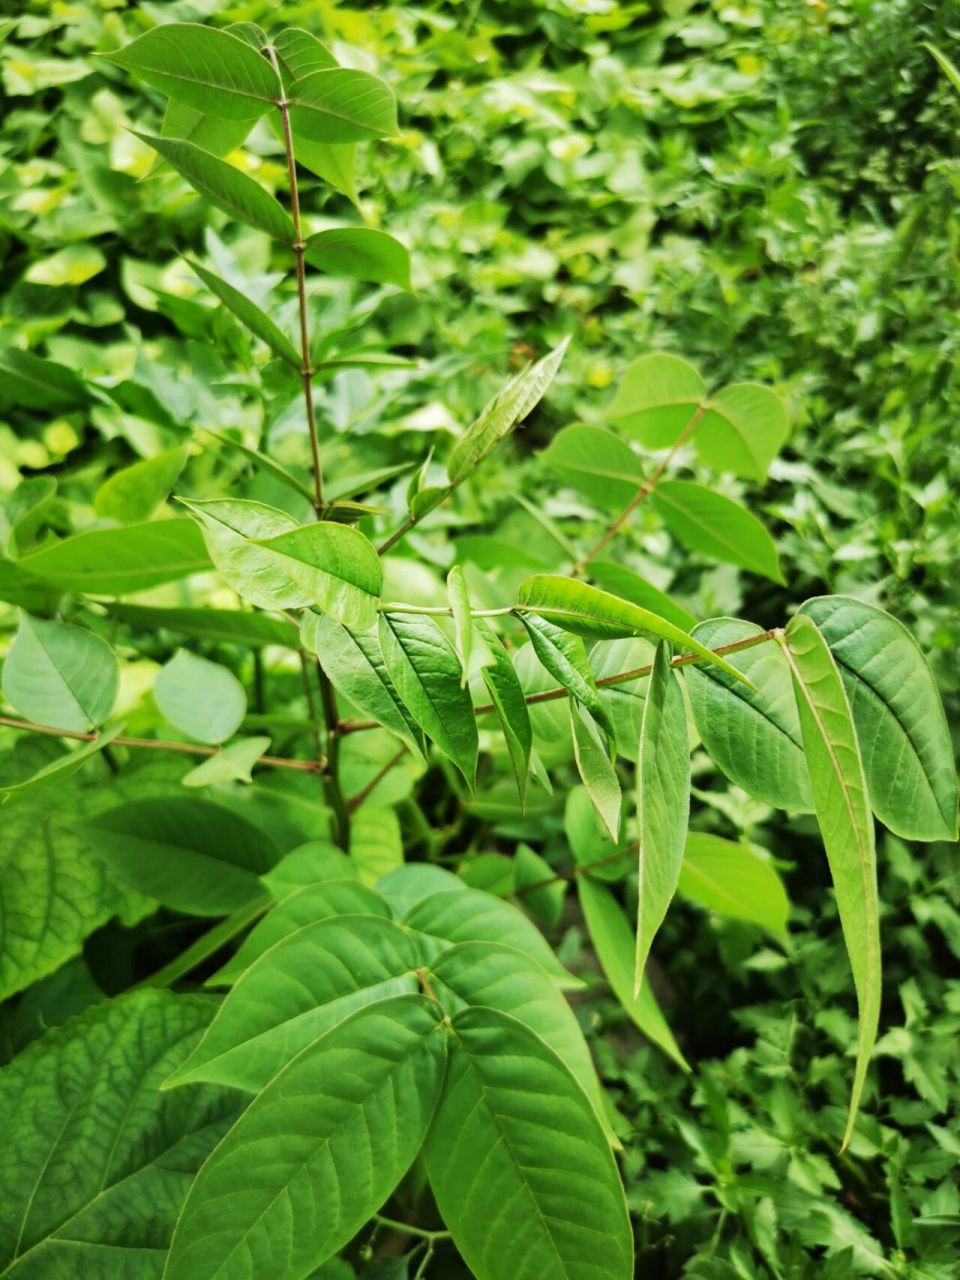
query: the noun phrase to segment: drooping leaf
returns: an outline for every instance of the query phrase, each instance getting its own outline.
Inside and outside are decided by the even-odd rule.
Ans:
[[[706,399],[706,387],[698,372],[686,361],[670,354],[656,353],[642,356],[630,364],[624,374],[607,415],[623,431],[648,449],[662,449],[672,446]]]
[[[780,877],[770,862],[749,846],[731,841],[709,833],[688,832],[678,886],[679,893],[707,909],[722,915],[756,924],[782,940],[786,935],[789,902]]]
[[[686,840],[690,800],[690,760],[685,707],[680,685],[671,667],[669,648],[663,641],[658,645],[644,709],[638,753],[637,780],[638,886],[638,911],[634,985],[634,994],[639,991],[651,943],[664,918],[677,887]]]
[[[611,760],[605,741],[593,718],[574,698],[569,703],[575,758],[578,771],[602,823],[614,843],[619,839],[622,798],[622,792],[615,766]]]
[[[564,480],[586,495],[602,512],[618,513],[633,498],[644,479],[643,463],[626,443],[611,431],[597,426],[576,424],[564,428],[553,437],[542,457],[547,466]]]
[[[188,141],[149,135],[133,131],[138,138],[156,151],[202,196],[232,217],[263,232],[282,244],[292,244],[294,236],[292,223],[280,203],[253,179],[225,160],[206,151]]]
[[[520,616],[537,658],[545,669],[565,688],[595,715],[602,717],[604,712],[595,678],[587,660],[585,647],[580,637],[535,613]]]
[[[770,642],[729,655],[726,659],[740,670],[754,687],[735,681],[712,666],[692,666],[684,670],[695,723],[706,750],[726,776],[752,796],[772,806],[802,813],[812,809],[809,781],[789,667],[780,646]],[[721,618],[703,622],[693,629],[695,638],[712,649],[764,634],[759,626],[742,620]]]
[[[532,728],[523,690],[510,657],[498,636],[484,620],[478,620],[475,625],[493,660],[492,664],[481,669],[482,677],[498,717],[507,747],[520,798],[521,806],[525,806],[532,744]]]
[[[219,744],[232,737],[240,725],[246,712],[246,695],[243,687],[235,675],[225,667],[180,648],[159,672],[153,690],[156,703],[164,717],[185,734],[202,743]]]
[[[356,175],[358,143],[324,143],[312,141],[301,136],[296,143],[297,162],[328,183],[347,197],[356,208],[361,207]]]
[[[567,794],[564,810],[564,833],[580,875],[583,871],[601,881],[620,881],[632,870],[635,862],[635,850],[623,841],[616,847],[612,847],[607,833],[603,832],[597,812],[585,786],[579,785],[571,788]],[[634,944],[631,938],[631,955]]]
[[[427,1173],[442,1217],[476,1280],[502,1280],[504,1258],[522,1259],[523,1275],[531,1280],[594,1275],[610,1280],[625,1280],[633,1274],[633,1244],[624,1196],[610,1148],[588,1098],[563,1062],[535,1035],[515,1019],[494,1009],[472,1008],[453,1017],[450,1059],[438,1110],[425,1149]]]
[[[775,543],[761,522],[742,505],[701,485],[685,481],[661,481],[650,496],[654,508],[672,534],[688,549],[720,561],[733,564],[782,584],[784,580]]]
[[[306,590],[292,578],[286,557],[278,557],[262,546],[262,541],[299,528],[297,521],[286,512],[256,501],[243,499],[219,499],[200,502],[181,499],[182,503],[198,521],[213,564],[233,589],[246,600],[260,608],[274,610],[305,607],[310,601]]]
[[[308,238],[305,256],[309,264],[331,276],[352,278],[375,283],[395,285],[401,289],[410,290],[410,255],[405,246],[387,233],[375,229],[346,227],[322,231]]]
[[[272,537],[258,539],[255,544],[281,564],[285,575],[304,593],[309,604],[332,616],[338,622],[356,632],[369,631],[377,622],[377,605],[383,586],[382,564],[375,548],[368,538],[355,528],[332,521],[319,521]]]
[[[280,99],[280,83],[269,62],[235,34],[209,26],[191,23],[169,23],[154,27],[120,50],[102,56],[116,65],[131,71],[175,101],[202,113],[223,119],[255,120]]]
[[[282,331],[271,318],[244,293],[191,259],[187,259],[190,268],[220,301],[225,306],[253,333],[258,337],[279,356],[298,370],[301,364],[300,355],[290,339]]]
[[[156,454],[115,472],[99,488],[94,495],[94,509],[101,518],[125,522],[149,520],[157,508],[169,495],[186,462],[187,450],[182,445]]]
[[[447,473],[451,484],[459,484],[485,459],[508,433],[530,413],[547,391],[565,355],[570,339],[564,339],[560,344],[540,360],[516,376],[484,409],[453,450],[447,462]]]
[[[100,1003],[38,1039],[0,1073],[0,1115],[4,1136],[0,1171],[0,1271],[15,1280],[71,1275],[79,1280],[121,1277],[159,1277],[170,1237],[192,1174],[225,1131],[237,1096],[205,1085],[167,1096],[156,1088],[174,1063],[190,1048],[213,1011],[208,999],[147,990]]]
[[[21,612],[18,632],[3,664],[2,685],[5,696],[16,709],[30,720],[53,727],[82,731],[102,725],[111,713],[116,698],[119,679],[119,664],[110,646],[96,634],[76,626],[36,619]]]
[[[122,724],[118,723],[103,730],[97,737],[85,742],[41,765],[36,771],[19,778],[4,778],[0,774],[0,803],[4,802],[8,797],[64,781],[79,770],[92,757],[96,755],[112,742],[122,731]]]
[[[242,146],[255,123],[253,119],[228,120],[200,112],[170,98],[167,103],[161,127],[161,136],[179,139],[190,142],[207,152],[222,157]]]
[[[231,1274],[269,1276],[273,1280],[300,1280],[346,1244],[392,1193],[416,1155],[431,1120],[443,1070],[446,1036],[438,1027],[438,1010],[422,996],[406,995],[362,1009],[305,1050],[261,1092],[203,1166],[191,1188],[175,1231],[165,1280],[213,1280]]]
[[[857,1056],[853,1086],[843,1146],[850,1142],[878,1026],[881,995],[881,954],[879,930],[879,907],[873,821],[855,728],[841,677],[824,637],[811,617],[797,613],[787,627],[784,648],[792,671],[814,806],[830,867],[846,947],[851,963],[859,1009]]]
[[[643,983],[638,994],[634,995],[634,963],[635,939],[626,915],[609,889],[598,883],[589,875],[579,875],[577,879],[578,891],[589,934],[604,973],[626,1013],[641,1032],[687,1072],[690,1068],[656,1000],[649,980]]]
[[[118,528],[93,529],[56,542],[50,542],[21,559],[18,564],[35,578],[78,594],[121,596],[146,590],[193,574],[209,571],[210,562],[195,524],[185,518],[133,524]]]
[[[382,80],[366,72],[339,67],[333,67],[315,71],[295,81],[289,96],[291,124],[295,141],[299,138],[318,143],[341,144],[394,135],[398,132],[395,96],[389,86]]]
[[[473,643],[473,624],[471,614],[471,604],[462,568],[459,564],[453,564],[447,576],[447,589],[454,625],[457,654],[461,665],[461,686],[466,687],[469,674]]]
[[[380,642],[386,671],[413,720],[454,763],[472,788],[474,784],[479,746],[478,735],[469,691],[460,684],[461,667],[452,646],[431,618],[418,615],[380,614]]]
[[[610,561],[596,560],[589,567],[589,575],[597,585],[606,591],[642,607],[687,631],[693,628],[697,620],[691,612],[633,570]]]
[[[87,844],[117,876],[144,894],[188,915],[227,915],[263,893],[257,877],[276,863],[280,852],[268,836],[248,820],[219,805],[196,798],[172,796],[161,799],[137,800],[114,808],[76,825]]]
[[[949,730],[933,675],[916,641],[899,621],[877,607],[844,596],[827,596],[805,602],[800,611],[811,618],[821,632],[837,664],[851,708],[873,810],[887,828],[906,839],[953,840],[957,838],[957,776]]]
[[[131,626],[153,633],[160,627],[193,638],[253,648],[276,645],[295,649],[298,645],[298,633],[295,625],[287,621],[251,611],[232,610],[209,608],[169,608],[123,604],[110,605],[111,613]]]
[[[590,656],[590,664],[601,691],[601,698],[610,726],[611,736],[619,754],[629,759],[635,757],[648,681],[642,677],[618,681],[612,685],[603,685],[602,680],[639,671],[650,672],[655,650],[653,642],[637,637],[619,640],[608,641],[593,647]]]
[[[67,366],[12,346],[0,346],[0,406],[16,405],[32,409],[49,410],[56,412],[69,411],[89,405],[93,398],[90,391],[79,376]]]

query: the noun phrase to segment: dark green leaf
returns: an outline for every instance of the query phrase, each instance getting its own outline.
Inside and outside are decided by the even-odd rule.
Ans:
[[[385,232],[367,228],[338,228],[317,233],[307,240],[306,258],[311,265],[332,276],[353,278],[374,283],[391,284],[406,290],[410,289],[410,256],[404,245]]]

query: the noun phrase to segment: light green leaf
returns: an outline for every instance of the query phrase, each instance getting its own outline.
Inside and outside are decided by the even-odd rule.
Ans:
[[[642,607],[676,625],[685,631],[690,631],[698,620],[692,613],[634,571],[610,561],[593,561],[589,567],[588,575],[602,589]]]
[[[110,605],[111,613],[134,628],[153,633],[162,628],[194,638],[258,649],[267,645],[278,645],[293,649],[298,648],[298,633],[295,625],[287,621],[251,611],[229,610],[209,608],[169,608],[123,604]]]
[[[522,610],[532,612],[577,635],[598,639],[613,639],[639,635],[652,635],[688,649],[739,679],[744,678],[722,658],[716,655],[680,628],[646,609],[577,580],[558,575],[541,574],[525,579],[518,590],[518,605]]]
[[[405,290],[410,290],[410,256],[405,246],[387,233],[373,229],[344,227],[320,232],[308,238],[305,257],[312,266],[332,276],[352,278],[369,282],[394,285]]]
[[[236,781],[247,783],[252,782],[252,770],[269,747],[272,740],[264,735],[238,739],[188,772],[182,780],[184,786],[196,788]]]
[[[761,522],[742,505],[701,485],[685,481],[661,481],[651,495],[653,507],[671,533],[688,549],[720,561],[736,565],[780,583],[784,582],[775,543]]]
[[[259,1094],[201,1169],[189,1193],[174,1235],[164,1280],[219,1280],[228,1275],[264,1276],[274,1280],[300,1280],[345,1245],[386,1201],[419,1151],[432,1116],[443,1072],[446,1036],[438,1024],[438,1010],[423,997],[408,995],[363,1008],[306,1049]]]
[[[932,55],[954,88],[960,91],[960,72],[948,57],[932,44],[927,42],[921,42],[922,46]]]
[[[236,1106],[236,1095],[203,1086],[176,1095],[163,1095],[156,1087],[171,1067],[193,1043],[212,1012],[208,1000],[160,991],[145,991],[99,1003],[36,1041],[0,1073],[0,1117],[5,1141],[0,1163],[0,1272],[13,1280],[47,1280],[68,1275],[80,1280],[117,1280],[121,1277],[159,1277],[172,1231],[192,1174],[223,1133]]]
[[[829,596],[807,601],[799,611],[811,618],[821,632],[837,664],[850,705],[862,757],[872,807],[878,818],[892,831],[905,838],[923,840],[954,840],[957,836],[957,776],[950,733],[937,687],[924,655],[907,629],[889,614],[869,604],[842,596]]]
[[[765,481],[770,464],[789,434],[789,421],[785,405],[773,390],[760,384],[742,383],[727,386],[710,398],[707,409],[696,427],[693,440],[696,451],[702,462],[715,470],[759,481]]]
[[[618,754],[630,759],[635,757],[648,681],[643,677],[620,681],[607,687],[600,681],[629,672],[644,670],[648,673],[652,665],[655,647],[652,641],[636,637],[619,640],[607,641],[594,647],[590,654],[590,664],[601,690],[601,697],[611,728],[611,732]]]
[[[619,512],[635,495],[644,478],[643,464],[631,448],[615,434],[602,427],[577,424],[564,428],[555,435],[541,457],[548,467],[585,495],[602,511]]]
[[[253,179],[231,164],[187,141],[144,134],[134,130],[135,135],[159,153],[201,195],[230,216],[266,234],[281,243],[291,245],[294,238],[293,225],[280,203]]]
[[[643,983],[638,994],[633,994],[635,941],[627,916],[610,891],[586,874],[577,877],[578,892],[590,937],[604,973],[626,1013],[641,1032],[686,1071],[690,1069],[656,1000],[649,981]]]
[[[721,915],[759,925],[781,940],[786,937],[789,902],[781,880],[770,861],[753,848],[708,833],[690,832],[687,837],[678,886],[679,893],[700,905]]]
[[[440,867],[427,863],[409,863],[392,869],[379,878],[376,884],[377,891],[387,900],[396,919],[402,920],[416,904],[435,894],[445,892],[462,892],[466,887],[464,881],[458,876]]]
[[[529,414],[544,396],[561,364],[569,342],[568,337],[539,361],[517,375],[484,409],[455,447],[447,461],[447,473],[451,484],[459,484],[485,459],[508,433]]]
[[[729,656],[727,660],[749,679],[752,686],[734,680],[714,667],[692,666],[685,669],[694,721],[706,749],[725,776],[752,796],[772,806],[796,812],[808,812],[813,808],[790,670],[781,648],[771,641]],[[738,619],[720,618],[700,623],[693,631],[695,638],[713,649],[763,634],[761,627]]]
[[[271,475],[303,498],[313,507],[315,500],[314,490],[300,480],[289,470],[267,454],[235,437],[208,426],[203,426],[199,429],[219,442],[228,449],[233,449],[248,458],[258,469]]]
[[[844,687],[828,645],[812,618],[799,613],[789,622],[783,646],[792,671],[815,810],[829,863],[845,942],[853,974],[859,1009],[856,1067],[843,1147],[850,1141],[877,1031],[881,997],[881,959],[878,893],[873,819],[869,808],[865,778],[856,733]]]
[[[82,731],[104,724],[113,709],[119,683],[119,664],[110,646],[98,636],[80,627],[35,619],[21,612],[19,627],[12,646],[3,664],[2,685],[5,696],[16,709],[28,719],[47,726]]]
[[[258,337],[280,357],[299,370],[301,366],[300,355],[289,338],[283,333],[273,320],[244,293],[191,259],[186,259],[191,269],[220,301],[225,306],[254,334]]]
[[[452,646],[431,618],[418,615],[380,614],[380,642],[386,671],[413,720],[459,769],[470,787],[474,786],[479,746],[478,735],[469,691],[460,684],[461,667]]]
[[[275,898],[284,898],[296,889],[313,886],[321,881],[348,879],[357,880],[358,874],[355,864],[347,854],[326,840],[310,840],[286,853],[276,866],[262,876],[261,880]],[[365,907],[362,913],[371,914],[371,909]]]
[[[461,665],[461,686],[466,687],[469,673],[473,646],[473,624],[471,614],[471,604],[462,567],[458,564],[453,564],[447,576],[447,592],[453,618],[457,656]]]
[[[301,138],[315,143],[341,144],[394,135],[398,132],[395,96],[385,81],[365,72],[339,67],[333,67],[316,71],[297,80],[290,90],[290,119],[295,141]]]
[[[94,495],[93,504],[98,516],[122,522],[149,520],[159,505],[169,496],[187,460],[187,448],[180,446],[141,460],[116,472],[103,482]]]
[[[337,144],[316,142],[300,137],[295,145],[297,162],[328,183],[348,198],[355,207],[360,208],[356,176],[358,143]]]
[[[209,571],[210,562],[195,524],[185,518],[132,524],[119,528],[93,529],[56,542],[50,542],[17,562],[21,567],[36,578],[78,594],[118,596],[139,592],[197,573]]]
[[[657,648],[644,707],[638,755],[637,782],[638,886],[638,913],[634,985],[634,995],[639,991],[650,947],[676,891],[685,846],[690,803],[690,760],[685,706],[679,682],[671,667],[669,646],[662,642]]]
[[[377,622],[377,604],[383,588],[383,570],[376,549],[367,537],[355,528],[332,521],[319,521],[272,537],[257,539],[255,546],[264,550],[282,565],[284,574],[307,596],[307,603],[330,615],[344,626],[358,632],[369,631]]]
[[[603,718],[604,712],[595,678],[587,660],[585,646],[579,636],[534,613],[523,613],[521,620],[529,636],[533,650],[543,667],[565,688],[595,715]]]
[[[182,503],[199,522],[207,548],[214,565],[231,587],[246,600],[260,608],[275,610],[304,607],[310,603],[308,593],[291,575],[286,557],[279,557],[262,547],[262,541],[299,528],[297,521],[287,513],[262,503],[243,499],[219,499],[200,502],[181,499]]]
[[[681,358],[667,354],[656,353],[643,356],[630,364],[625,372],[608,412],[608,417],[627,434],[648,449],[662,449],[672,446],[706,398],[706,386],[694,367]]]
[[[138,800],[116,807],[76,825],[90,847],[117,876],[141,892],[178,911],[199,915],[227,915],[263,893],[257,877],[276,863],[280,852],[263,830],[229,810],[205,800],[170,795],[165,798]]]
[[[609,838],[600,828],[597,812],[585,786],[579,785],[571,788],[567,793],[564,811],[564,834],[578,868],[603,881],[621,881],[635,864],[635,850],[624,843],[612,849]],[[631,938],[631,953],[634,945]]]
[[[91,404],[91,392],[73,370],[66,366],[11,346],[0,346],[0,405],[7,406],[13,405],[33,409],[49,409],[53,411],[68,411]]]
[[[219,744],[232,737],[240,725],[246,712],[246,695],[243,687],[235,675],[225,667],[180,648],[159,672],[153,690],[155,700],[163,716],[173,725],[191,738],[202,743]]]
[[[611,839],[616,842],[619,837],[621,814],[622,792],[615,766],[611,760],[605,743],[593,717],[572,697],[569,701],[575,759],[578,771],[598,815]]]
[[[492,664],[481,668],[481,674],[499,720],[508,751],[519,794],[521,806],[525,807],[532,742],[532,727],[523,689],[507,651],[497,635],[485,621],[479,620],[475,625],[493,660]]]
[[[449,1064],[440,1102],[425,1148],[427,1173],[442,1217],[476,1280],[503,1280],[505,1258],[514,1258],[528,1280],[557,1280],[561,1277],[603,1276],[605,1280],[626,1280],[633,1275],[633,1243],[624,1195],[613,1156],[589,1099],[559,1057],[520,1022],[497,1010],[472,1007],[453,1017]]]
[[[242,146],[251,130],[254,121],[249,118],[238,120],[226,120],[199,112],[170,98],[167,103],[161,127],[161,136],[175,138],[190,142],[207,152],[222,157]]]
[[[123,725],[118,723],[105,729],[94,739],[84,742],[76,748],[57,756],[26,777],[6,780],[0,774],[0,803],[4,802],[11,796],[47,786],[54,782],[61,783],[81,768],[90,759],[111,743],[122,731]]]
[[[38,259],[32,263],[24,274],[24,279],[31,283],[56,288],[82,285],[105,269],[107,262],[102,252],[95,245],[72,244],[47,257]]]
[[[102,56],[114,64],[137,74],[140,78],[178,103],[205,114],[228,120],[255,120],[280,99],[280,83],[269,62],[238,36],[209,26],[190,23],[170,23],[154,27],[120,50]]]
[[[280,32],[272,42],[282,71],[293,81],[300,79],[316,71],[338,66],[337,60],[322,42],[310,32],[301,28],[287,28]]]

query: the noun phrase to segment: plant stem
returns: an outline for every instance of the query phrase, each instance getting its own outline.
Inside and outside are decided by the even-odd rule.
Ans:
[[[571,576],[578,577],[588,565],[611,541],[644,500],[655,488],[667,467],[692,434],[706,410],[706,406],[700,405],[681,432],[674,444],[657,466],[648,480],[644,481],[622,511],[588,553],[575,564],[571,570]]]
[[[390,1228],[410,1236],[433,1242],[451,1238],[451,1232],[444,1230],[430,1230],[411,1225],[395,1219],[379,1214],[374,1214],[373,1219],[378,1225]]]
[[[334,842],[345,852],[349,852],[350,840],[350,830],[348,808],[339,779],[339,755],[341,732],[335,693],[329,680],[318,664],[317,669],[320,683],[323,712],[327,730],[326,741],[328,767],[324,777],[327,799],[334,816]]]
[[[361,806],[376,788],[405,755],[408,749],[406,745],[402,745],[399,749],[376,773],[369,782],[365,785],[347,801],[347,810],[351,813]]]
[[[448,606],[419,606],[402,602],[381,602],[378,606],[379,611],[385,613],[396,613],[429,616],[452,616],[452,608]],[[501,608],[482,610],[471,610],[470,614],[471,618],[483,618],[508,615],[514,612],[514,606],[506,606]]]
[[[379,554],[385,554],[427,515],[434,510],[453,493],[456,486],[451,484],[437,494],[434,501],[415,515],[410,515],[404,523],[400,526],[379,545],[377,549]]]
[[[131,989],[168,987],[202,963],[266,912],[274,900],[268,895],[262,895],[219,922],[197,939],[179,955],[155,973],[135,984]]]

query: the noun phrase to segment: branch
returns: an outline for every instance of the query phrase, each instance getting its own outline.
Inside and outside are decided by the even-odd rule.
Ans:
[[[411,514],[404,523],[400,526],[377,547],[378,554],[383,555],[388,551],[422,520],[445,501],[455,490],[456,484],[451,484],[434,495],[436,499],[416,514]]]

